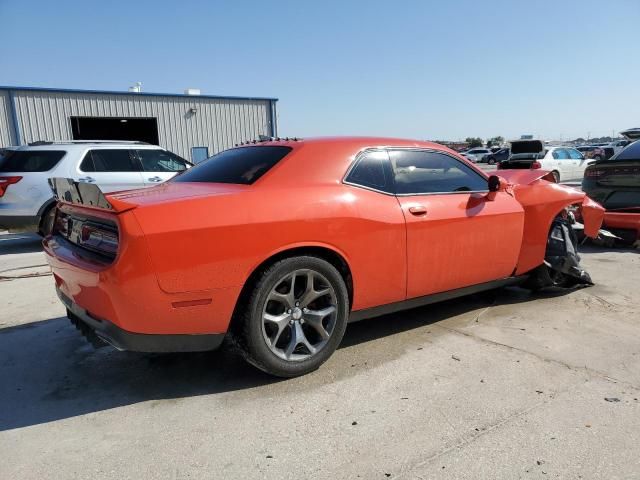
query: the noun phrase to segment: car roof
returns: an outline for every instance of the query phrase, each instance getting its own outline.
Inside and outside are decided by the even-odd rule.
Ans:
[[[357,136],[343,137],[322,137],[299,139],[271,139],[263,141],[253,141],[239,144],[236,148],[246,147],[273,146],[287,146],[293,150],[273,167],[258,183],[264,185],[297,186],[302,181],[310,181],[316,183],[331,183],[343,178],[348,168],[359,153],[367,149],[386,148],[413,148],[437,150],[459,158],[465,159],[460,154],[442,145],[433,142],[389,137]],[[487,177],[482,171],[467,160],[462,160],[484,177]]]
[[[27,150],[63,150],[68,151],[79,150],[83,150],[87,148],[125,148],[148,149],[163,149],[159,146],[141,142],[121,141],[60,141],[58,142],[34,142],[34,143],[11,148],[22,151]]]
[[[338,145],[360,149],[365,148],[408,147],[431,148],[441,150],[451,150],[443,145],[428,141],[415,140],[402,138],[366,136],[328,136],[324,137],[298,138],[277,138],[264,141],[249,141],[237,146],[248,145],[285,145],[297,148],[306,145],[320,146],[325,145]]]

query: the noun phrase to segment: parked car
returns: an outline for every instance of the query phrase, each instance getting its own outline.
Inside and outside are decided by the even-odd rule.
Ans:
[[[564,181],[581,181],[588,161],[579,151],[573,148],[560,146],[545,146],[541,140],[519,140],[511,142],[511,154],[508,159],[498,164],[498,169],[502,170],[511,169],[540,169],[550,171],[557,182]]]
[[[71,142],[41,142],[8,150],[0,160],[0,228],[16,231],[37,231],[43,234],[50,227],[55,203],[47,179],[51,177],[69,177],[81,182],[97,184],[105,192],[138,188],[154,185],[167,180],[190,166],[189,162],[178,156],[157,146],[138,142],[75,141]]]
[[[576,147],[577,150],[583,154],[586,159],[601,160],[607,158],[607,154],[603,147],[594,145],[586,145],[582,146]],[[609,157],[613,155],[613,150],[611,150]]]
[[[603,205],[606,210],[604,220],[605,227],[623,239],[631,243],[640,240],[640,140],[636,140],[610,159],[597,161],[586,168],[582,185],[582,190],[590,197]]]
[[[607,146],[613,148],[615,154],[619,153],[624,148],[631,143],[631,140],[626,139],[628,140],[619,140],[611,142],[611,143]]]
[[[20,147],[11,146],[7,146],[9,147],[4,147],[0,148],[0,161],[1,161],[3,157],[4,157],[10,153]]]
[[[484,148],[472,148],[462,153],[462,155],[471,161],[475,163],[480,162],[482,158],[486,155],[491,153],[490,149]]]
[[[510,154],[510,148],[502,148],[490,154],[486,155],[482,157],[481,162],[491,165],[501,162],[509,158]]]
[[[597,236],[602,209],[578,190],[547,182],[547,172],[503,171],[504,177],[488,176],[455,152],[434,143],[380,138],[325,138],[305,140],[276,140],[244,145],[217,154],[164,184],[149,189],[103,195],[96,186],[62,179],[51,180],[60,201],[52,234],[42,241],[58,292],[72,322],[91,339],[110,343],[119,349],[158,352],[207,350],[219,347],[226,335],[251,364],[276,376],[291,377],[317,369],[339,345],[347,323],[521,281],[530,288],[591,282],[579,264],[565,208],[575,205],[582,209],[587,236]]]

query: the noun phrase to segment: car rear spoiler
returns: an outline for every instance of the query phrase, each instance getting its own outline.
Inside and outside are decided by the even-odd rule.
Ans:
[[[97,185],[88,183],[78,182],[70,178],[63,178],[58,177],[47,179],[56,199],[61,202],[78,205],[86,207],[108,210],[118,213],[134,208],[134,206],[125,202],[106,198],[104,194]]]

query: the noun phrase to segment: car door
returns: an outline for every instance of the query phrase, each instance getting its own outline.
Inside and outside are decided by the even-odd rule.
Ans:
[[[108,192],[140,188],[144,186],[143,180],[139,163],[131,149],[125,148],[120,149],[114,148],[91,148],[86,153],[78,166],[76,179],[81,182],[97,184],[103,192]]]
[[[188,162],[177,155],[162,149],[137,149],[136,152],[137,157],[142,167],[142,171],[143,181],[145,186],[150,186],[167,181],[178,173],[187,169]]]
[[[488,195],[487,180],[482,174],[453,156],[442,152],[418,149],[391,149],[389,155],[394,178],[395,192],[406,220],[407,234],[407,299],[483,283],[510,276],[515,269],[523,233],[524,213],[522,206],[510,193],[504,192]]]
[[[571,148],[567,149],[569,156],[572,160],[573,164],[573,180],[582,180],[586,168],[589,162],[578,150]]]

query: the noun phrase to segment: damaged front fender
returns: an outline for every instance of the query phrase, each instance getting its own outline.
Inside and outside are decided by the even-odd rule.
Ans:
[[[580,211],[584,226],[584,234],[589,237],[593,238],[597,238],[604,219],[605,210],[602,206],[585,195],[582,203],[580,207]]]

